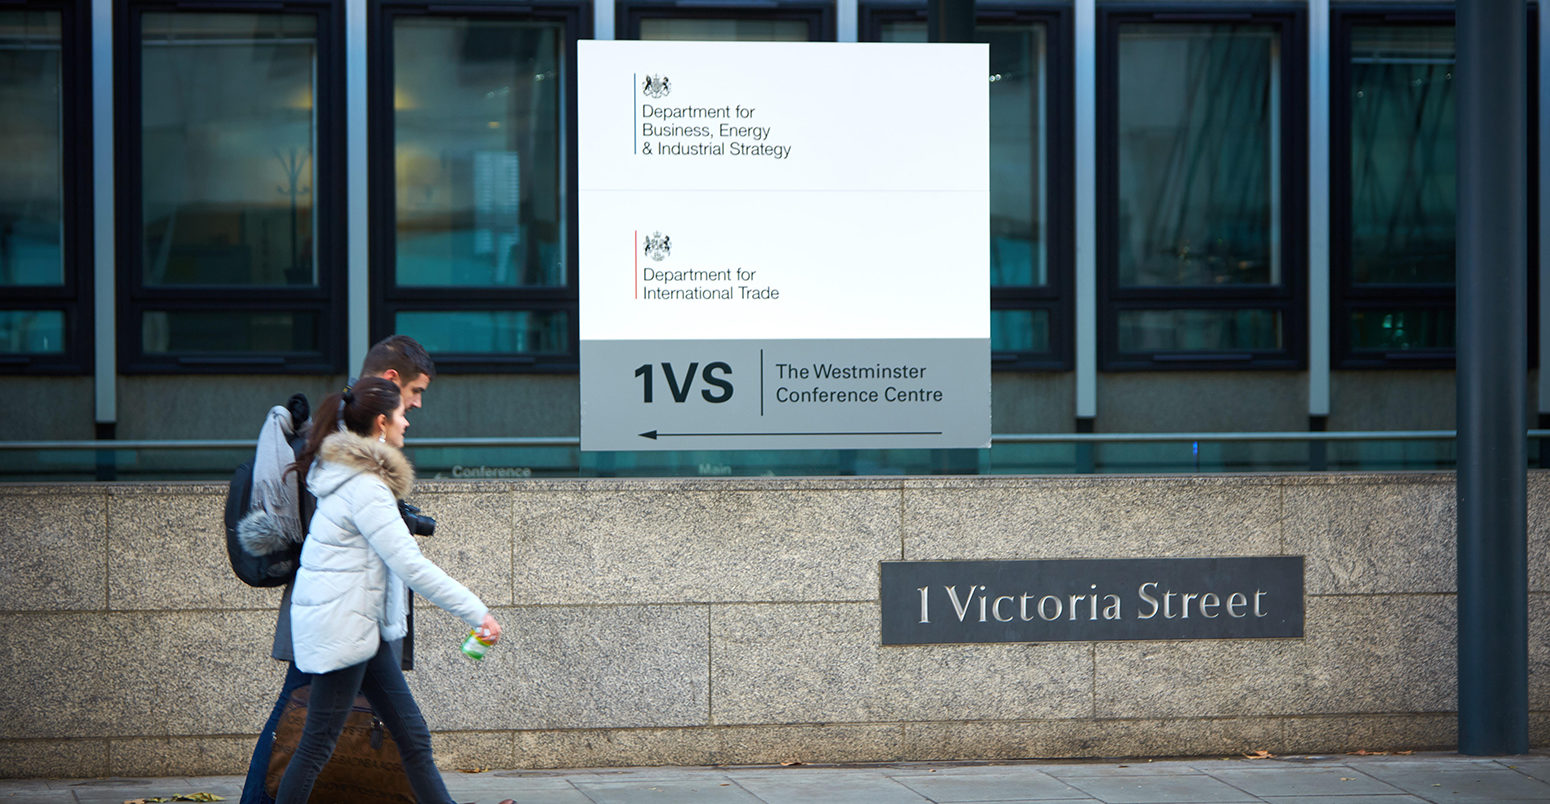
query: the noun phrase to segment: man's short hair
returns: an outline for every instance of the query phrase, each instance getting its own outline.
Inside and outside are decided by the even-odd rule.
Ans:
[[[423,375],[431,379],[435,377],[434,364],[427,352],[419,343],[409,336],[399,334],[390,336],[373,345],[364,359],[360,376],[382,376],[389,370],[395,370],[404,381],[411,381]]]

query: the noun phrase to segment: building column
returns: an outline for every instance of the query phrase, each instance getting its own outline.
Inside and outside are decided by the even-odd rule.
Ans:
[[[92,100],[93,242],[94,412],[96,439],[112,438],[115,434],[117,414],[116,397],[116,293],[117,287],[114,159],[113,0],[91,0],[91,50],[90,65]]]
[[[1096,386],[1097,362],[1096,239],[1096,51],[1097,47],[1096,0],[1076,0],[1074,7],[1074,163],[1075,293],[1074,297],[1075,367],[1075,412],[1079,431],[1090,430],[1097,413]]]

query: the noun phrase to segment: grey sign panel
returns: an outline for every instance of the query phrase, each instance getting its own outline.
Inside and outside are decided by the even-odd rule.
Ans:
[[[988,339],[690,340],[582,341],[581,346],[582,450],[977,448],[988,446],[990,434]]]
[[[894,644],[1258,638],[1298,638],[1304,634],[1303,557],[1268,557],[882,562],[880,580],[882,644]]]

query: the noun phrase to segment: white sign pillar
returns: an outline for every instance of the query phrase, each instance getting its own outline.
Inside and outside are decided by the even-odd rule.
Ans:
[[[983,44],[582,42],[579,51],[581,437],[583,450],[986,447],[990,436],[989,299],[988,50]]]

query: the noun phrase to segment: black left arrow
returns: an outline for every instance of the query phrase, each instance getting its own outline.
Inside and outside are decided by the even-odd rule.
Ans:
[[[942,435],[942,431],[854,431],[832,432],[718,432],[696,433],[662,433],[656,430],[651,430],[637,435],[657,441],[660,437],[764,437],[797,436],[845,436]]]

